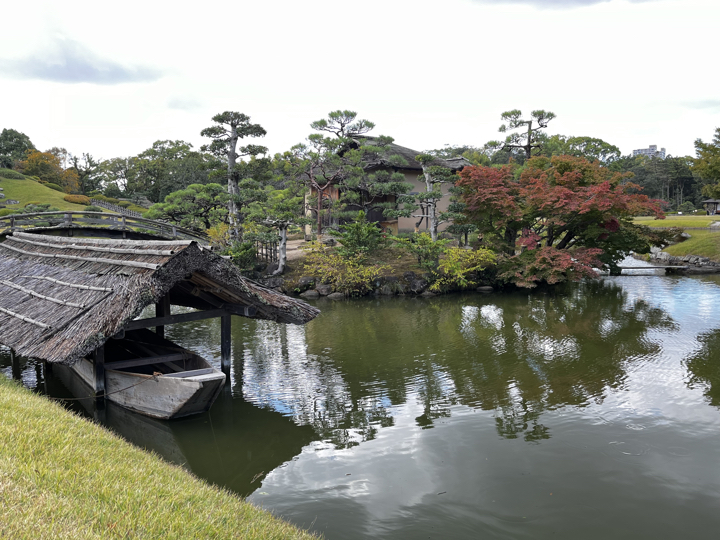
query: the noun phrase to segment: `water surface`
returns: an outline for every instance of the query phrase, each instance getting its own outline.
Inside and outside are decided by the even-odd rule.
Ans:
[[[171,422],[154,421],[110,406],[99,412],[88,412],[136,444],[149,448],[212,482],[225,486],[299,525],[325,534],[328,539],[405,538],[717,538],[720,514],[720,279],[715,276],[691,278],[648,275],[613,278],[528,293],[452,295],[432,298],[372,298],[349,301],[316,301],[323,314],[304,327],[234,318],[232,382],[208,414]],[[220,321],[204,321],[167,328],[168,337],[219,364]],[[23,359],[14,374],[30,387],[57,396],[71,395],[59,373],[46,373],[40,364]],[[9,376],[14,375],[7,352],[0,350],[0,369]],[[69,406],[84,412],[82,404],[73,402]]]

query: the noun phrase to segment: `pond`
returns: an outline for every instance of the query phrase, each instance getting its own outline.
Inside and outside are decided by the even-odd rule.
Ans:
[[[340,302],[316,301],[323,314],[304,327],[234,318],[234,359],[231,383],[208,414],[170,422],[154,421],[111,406],[88,412],[76,400],[67,406],[92,415],[129,440],[193,471],[199,476],[231,490],[301,526],[325,534],[327,539],[410,538],[716,538],[720,519],[720,277],[622,276],[526,293],[452,295],[430,298],[372,298]],[[13,374],[7,350],[0,350],[0,370],[42,393],[70,397],[62,369],[46,373],[41,365],[25,359]],[[219,364],[220,321],[204,321],[167,328],[169,338]]]

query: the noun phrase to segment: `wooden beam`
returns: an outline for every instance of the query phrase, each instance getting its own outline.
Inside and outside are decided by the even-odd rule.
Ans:
[[[22,380],[22,374],[21,372],[19,358],[15,351],[11,347],[10,351],[11,367],[12,378],[16,380]]]
[[[199,311],[172,315],[165,317],[159,317],[135,320],[128,322],[123,328],[128,331],[143,328],[149,328],[164,325],[195,321],[219,317],[227,315],[227,311],[223,309],[214,309],[212,310]]]
[[[227,376],[226,380],[228,383],[230,379],[229,375],[230,373],[231,357],[231,347],[232,337],[231,333],[232,327],[232,315],[226,315],[221,317],[221,369]]]
[[[171,315],[171,309],[170,304],[169,293],[163,296],[156,305],[156,317],[159,318],[167,317]],[[160,338],[164,338],[165,334],[164,329],[164,325],[159,325],[154,328],[156,333]]]
[[[254,317],[258,311],[255,307],[238,304],[228,303],[223,303],[220,307],[235,315],[238,315],[248,317]]]
[[[94,381],[94,390],[97,401],[103,401],[106,389],[105,384],[105,361],[104,346],[99,346],[93,353]]]
[[[177,353],[175,354],[137,358],[112,362],[105,364],[105,369],[118,369],[148,365],[168,363],[192,358],[192,355],[187,353]]]
[[[216,307],[224,309],[233,314],[248,317],[254,317],[258,310],[253,306],[248,306],[243,304],[224,302],[221,298],[202,290],[198,287],[189,285],[185,281],[178,284],[181,289],[194,296],[195,296]]]

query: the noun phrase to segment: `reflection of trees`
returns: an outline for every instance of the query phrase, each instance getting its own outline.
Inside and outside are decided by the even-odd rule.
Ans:
[[[691,357],[687,359],[686,364],[689,374],[689,379],[687,383],[690,388],[700,387],[704,389],[704,395],[712,406],[720,407],[720,330],[716,330],[699,336],[698,340],[701,344],[701,348]]]
[[[293,415],[297,422],[311,424],[324,439],[344,447],[374,438],[379,427],[393,424],[392,406],[413,402],[423,408],[416,421],[420,427],[431,427],[436,419],[450,416],[453,405],[466,405],[496,412],[497,429],[500,436],[534,441],[550,437],[548,429],[540,422],[543,410],[569,405],[582,406],[592,401],[602,401],[608,389],[622,388],[628,363],[657,351],[657,346],[646,339],[648,328],[673,327],[666,313],[641,301],[630,303],[621,288],[608,283],[590,282],[542,292],[490,296],[447,296],[428,299],[376,299],[331,305],[320,318],[304,327],[286,327],[258,322],[253,336],[246,341],[244,393],[249,400]]]

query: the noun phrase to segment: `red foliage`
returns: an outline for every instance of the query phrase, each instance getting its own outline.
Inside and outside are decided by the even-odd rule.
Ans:
[[[580,249],[587,245],[597,246],[599,242],[612,242],[614,235],[622,234],[621,223],[628,223],[632,216],[649,214],[664,218],[659,202],[639,193],[640,187],[627,181],[629,175],[611,171],[596,162],[592,163],[583,158],[568,156],[557,156],[552,158],[536,157],[529,160],[517,179],[510,167],[496,168],[478,166],[465,168],[459,174],[458,186],[464,189],[463,199],[466,204],[468,216],[488,238],[496,237],[499,242],[510,242],[507,260],[509,267],[504,277],[525,287],[538,281],[557,282],[564,275],[582,276],[592,274],[592,266],[601,266],[596,256],[603,251],[596,249]],[[513,247],[526,247],[526,253],[512,256]],[[561,251],[572,248],[571,254]],[[529,256],[528,251],[536,252]]]

